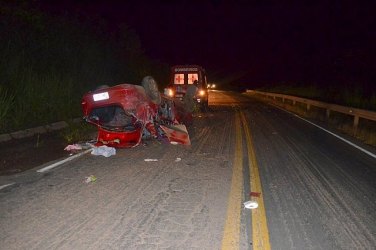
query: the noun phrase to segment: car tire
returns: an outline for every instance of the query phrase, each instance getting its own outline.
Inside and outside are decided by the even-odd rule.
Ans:
[[[147,76],[143,78],[141,84],[145,90],[146,95],[150,98],[152,102],[158,105],[161,103],[161,97],[160,93],[158,89],[158,86],[156,82],[153,77],[149,76]]]

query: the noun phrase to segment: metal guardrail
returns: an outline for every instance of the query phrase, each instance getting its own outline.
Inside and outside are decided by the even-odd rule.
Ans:
[[[273,98],[275,100],[278,98],[282,99],[283,104],[287,100],[291,100],[295,106],[296,102],[306,104],[307,111],[309,111],[311,106],[319,107],[326,110],[326,116],[328,120],[332,111],[350,115],[354,117],[353,122],[353,134],[356,135],[357,130],[359,123],[359,118],[361,118],[369,120],[376,121],[376,111],[371,111],[360,109],[349,107],[333,104],[322,102],[304,98],[282,94],[281,94],[251,90],[247,90],[247,93],[249,93],[269,97]]]

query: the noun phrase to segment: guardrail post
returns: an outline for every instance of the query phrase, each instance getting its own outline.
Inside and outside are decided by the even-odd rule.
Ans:
[[[330,117],[330,109],[326,109],[326,117],[328,121]]]
[[[357,115],[354,116],[353,131],[353,135],[356,136],[357,132],[357,130],[359,122],[359,116]]]

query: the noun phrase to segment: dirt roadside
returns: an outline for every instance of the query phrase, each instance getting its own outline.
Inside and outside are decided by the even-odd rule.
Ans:
[[[67,144],[66,142],[59,132],[52,132],[50,133],[43,134],[21,139],[14,139],[10,141],[0,143],[0,176],[16,174],[36,167],[45,163],[70,155],[64,149]]]

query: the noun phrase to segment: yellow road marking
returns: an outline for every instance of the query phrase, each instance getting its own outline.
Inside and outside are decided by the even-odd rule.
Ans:
[[[225,225],[223,238],[222,241],[222,249],[228,250],[229,249],[239,249],[240,229],[241,203],[242,199],[243,181],[243,174],[242,147],[241,126],[240,122],[239,113],[237,113],[235,118],[236,136],[236,145],[233,170],[231,184],[231,189],[229,195],[228,205]]]
[[[264,202],[262,196],[262,189],[260,177],[257,163],[251,136],[250,129],[246,120],[244,113],[241,112],[241,119],[245,133],[246,137],[246,141],[248,150],[248,159],[250,166],[250,177],[251,191],[261,193],[261,197],[257,197],[253,198],[258,202],[258,208],[252,210],[252,235],[253,249],[256,250],[262,249],[267,250],[271,249],[269,238],[269,234],[266,217]]]

